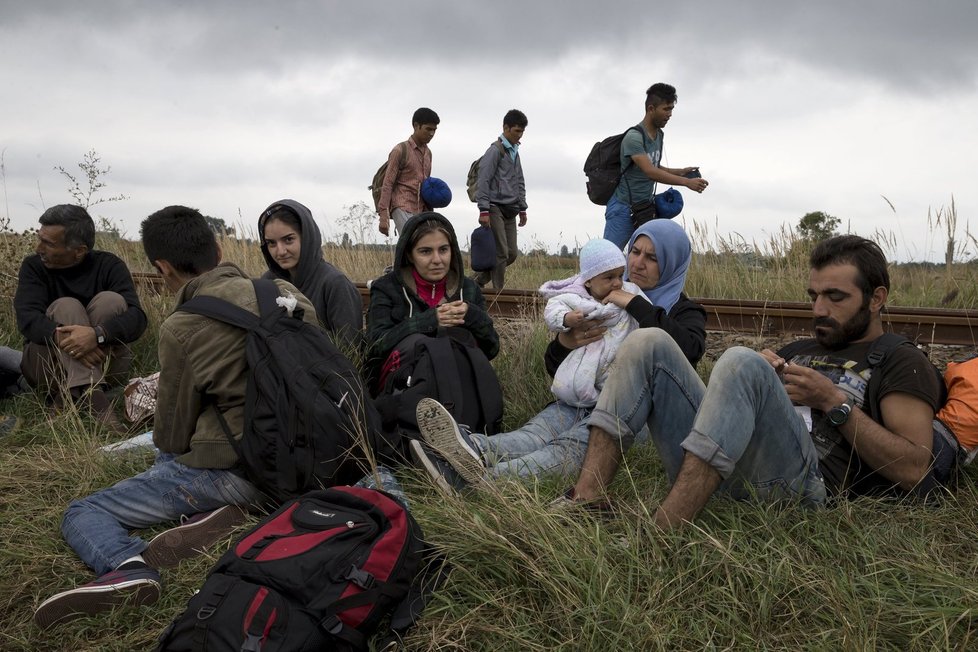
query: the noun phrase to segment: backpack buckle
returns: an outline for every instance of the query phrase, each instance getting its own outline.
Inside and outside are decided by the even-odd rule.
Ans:
[[[372,588],[375,583],[375,578],[370,573],[358,568],[354,565],[347,574],[345,578],[364,590]]]
[[[334,613],[320,621],[319,626],[326,632],[334,636],[340,633],[343,629],[343,623]]]

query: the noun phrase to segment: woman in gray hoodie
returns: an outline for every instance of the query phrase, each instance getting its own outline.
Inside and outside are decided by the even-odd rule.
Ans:
[[[273,202],[259,217],[258,226],[261,237],[261,250],[269,270],[263,278],[280,278],[290,281],[310,300],[324,329],[340,339],[358,346],[362,338],[363,318],[363,304],[358,290],[344,273],[324,260],[322,249],[322,237],[309,209],[300,203],[289,199]]]

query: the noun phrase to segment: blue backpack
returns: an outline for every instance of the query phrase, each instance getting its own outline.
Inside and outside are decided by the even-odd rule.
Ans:
[[[496,266],[496,251],[495,238],[489,226],[481,225],[473,231],[471,238],[470,257],[471,255],[471,267],[473,271],[478,272],[491,271]]]

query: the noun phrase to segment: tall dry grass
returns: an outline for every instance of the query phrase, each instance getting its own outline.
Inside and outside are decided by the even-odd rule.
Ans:
[[[652,528],[649,515],[668,488],[658,459],[650,447],[635,447],[611,488],[619,513],[611,519],[579,513],[552,513],[545,505],[569,484],[570,478],[546,478],[532,483],[502,482],[493,489],[450,500],[410,468],[397,471],[428,538],[450,560],[451,574],[407,639],[407,650],[579,651],[705,649],[973,649],[978,641],[975,606],[978,602],[978,491],[973,470],[966,473],[957,492],[929,505],[874,500],[842,501],[816,511],[711,500],[696,526],[678,534]],[[143,470],[152,460],[145,454],[106,458],[95,451],[113,438],[85,416],[72,413],[53,419],[34,397],[25,394],[2,406],[24,418],[22,431],[0,440],[0,551],[0,650],[151,650],[157,635],[183,607],[228,542],[165,573],[162,601],[150,608],[122,609],[41,633],[31,622],[34,607],[54,592],[91,580],[91,575],[59,537],[59,521],[67,502]],[[738,241],[697,253],[689,279],[690,295],[799,300],[807,264],[786,240],[748,251]],[[505,392],[506,428],[518,427],[550,400],[541,353],[550,337],[534,314],[500,324],[501,354],[494,362]],[[894,268],[895,296],[935,306],[948,282],[943,270]],[[173,299],[142,294],[151,327],[136,345],[135,374],[156,369],[155,334]],[[342,251],[327,248],[326,256],[358,281],[374,277],[389,259],[386,252],[352,248]],[[532,287],[540,280],[570,274],[566,261],[525,258],[512,269],[513,285]],[[222,241],[226,257],[256,275],[264,268],[256,244],[233,238]],[[961,290],[958,307],[974,307],[974,277],[969,264],[955,264],[951,279]],[[138,244],[115,240],[105,242],[136,269],[150,271]],[[0,315],[4,343],[18,344],[7,294]],[[700,365],[706,375],[712,361]]]

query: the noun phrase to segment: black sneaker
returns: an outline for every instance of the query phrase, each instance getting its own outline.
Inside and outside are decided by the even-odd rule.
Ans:
[[[91,582],[55,595],[43,602],[36,610],[34,616],[35,623],[43,629],[87,615],[92,615],[108,611],[119,605],[147,605],[155,603],[159,598],[161,590],[161,579],[159,573],[151,568],[138,568],[127,570],[116,570],[105,574]]]
[[[487,468],[476,446],[467,430],[461,429],[446,408],[436,400],[429,398],[423,398],[417,403],[416,416],[421,435],[425,442],[433,448],[470,484],[485,482],[488,478]]]
[[[411,455],[418,466],[425,470],[437,487],[443,492],[449,495],[454,496],[467,487],[466,481],[456,470],[433,450],[425,444],[418,440],[410,440],[409,445]]]
[[[157,535],[149,543],[147,547],[141,554],[147,565],[153,568],[169,568],[177,565],[181,560],[197,556],[204,550],[229,535],[235,528],[246,520],[247,515],[240,507],[229,505],[213,511],[196,514],[190,517],[182,517],[181,524]]]

